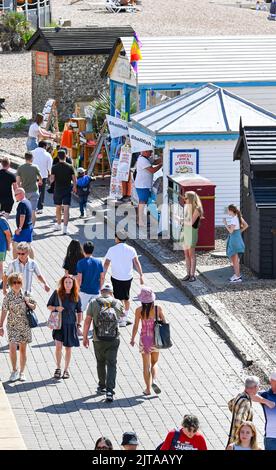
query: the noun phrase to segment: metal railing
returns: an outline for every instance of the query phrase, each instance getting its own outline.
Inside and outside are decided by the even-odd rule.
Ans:
[[[37,0],[30,3],[26,0],[22,3],[18,4],[16,0],[0,0],[0,11],[19,11],[25,14],[27,20],[32,24],[34,28],[44,27],[51,23],[51,0]]]

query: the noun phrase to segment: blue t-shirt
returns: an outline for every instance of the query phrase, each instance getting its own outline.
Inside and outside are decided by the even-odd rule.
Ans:
[[[9,225],[6,220],[2,217],[0,217],[0,253],[6,252],[7,250],[7,242],[6,237],[4,232],[6,231],[10,231],[10,229]]]
[[[16,224],[18,229],[20,225],[20,215],[25,215],[25,220],[23,225],[22,230],[29,228],[32,226],[32,207],[30,201],[26,199],[23,199],[23,200],[19,202],[17,209],[16,216]]]
[[[77,262],[77,272],[82,274],[82,282],[80,287],[80,291],[84,293],[95,295],[99,294],[100,290],[100,274],[104,271],[102,263],[99,259],[91,257],[85,258]]]
[[[268,408],[266,405],[262,405],[265,417],[265,437],[269,438],[273,438],[276,439],[276,407],[272,409]],[[271,387],[269,390],[260,392],[259,393],[260,396],[273,402],[276,403],[276,393],[273,393]]]

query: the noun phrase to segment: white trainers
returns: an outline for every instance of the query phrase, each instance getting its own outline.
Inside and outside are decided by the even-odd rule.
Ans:
[[[230,277],[230,282],[233,283],[242,282],[242,280],[241,276],[237,277],[235,274],[234,277],[233,275],[231,279]]]
[[[63,234],[67,234],[68,227],[65,225],[63,227]]]
[[[119,322],[119,327],[125,327],[127,326],[127,322],[126,317],[122,317],[121,321],[120,319]]]
[[[56,223],[54,227],[55,232],[56,231],[60,231],[61,229],[61,225]]]
[[[18,380],[19,378],[19,373],[16,369],[16,371],[13,371],[11,375],[9,380],[10,382],[14,382]]]
[[[23,382],[26,381],[26,377],[24,373],[22,372],[20,372],[19,376],[19,380]]]

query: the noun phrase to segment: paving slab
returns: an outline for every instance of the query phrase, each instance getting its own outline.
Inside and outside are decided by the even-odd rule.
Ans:
[[[218,265],[212,266],[208,265],[206,266],[198,266],[197,269],[198,273],[205,279],[214,286],[220,288],[222,288],[225,284],[229,283],[229,279],[233,274],[233,268],[230,266],[216,266]]]

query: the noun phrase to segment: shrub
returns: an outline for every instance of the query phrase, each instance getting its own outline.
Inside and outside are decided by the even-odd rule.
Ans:
[[[23,13],[17,12],[7,12],[0,16],[0,40],[1,46],[3,51],[19,51],[23,50],[26,43],[30,38],[33,35],[34,31]]]

